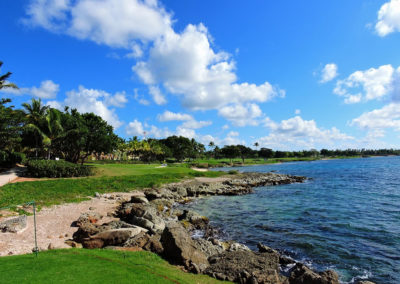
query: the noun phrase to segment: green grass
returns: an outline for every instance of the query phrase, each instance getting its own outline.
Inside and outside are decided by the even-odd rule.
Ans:
[[[196,275],[183,272],[180,269],[169,264],[158,256],[149,252],[126,252],[106,250],[65,249],[63,250],[52,250],[39,253],[37,259],[33,254],[4,257],[0,258],[0,283],[222,283],[222,282],[204,275]]]
[[[319,160],[319,158],[315,157],[295,157],[293,158],[273,158],[264,160],[263,158],[258,158],[254,159],[254,158],[245,159],[244,161],[244,165],[270,164],[287,162],[304,161],[310,161]],[[197,159],[190,163],[193,164],[197,164],[202,165],[207,164],[214,167],[222,167],[222,166],[231,164],[231,160],[229,159]],[[240,159],[233,159],[232,162],[234,165],[237,164],[242,164],[244,160]]]
[[[45,179],[37,181],[8,184],[0,188],[0,208],[12,205],[20,204],[31,201],[35,201],[40,206],[47,206],[69,202],[77,202],[88,199],[96,193],[117,192],[128,192],[133,190],[154,187],[162,184],[180,181],[183,179],[205,176],[206,177],[217,177],[225,174],[220,172],[198,172],[182,166],[160,168],[156,168],[156,165],[134,165],[113,164],[109,165],[95,165],[98,169],[97,175],[93,177],[77,178],[51,179]]]

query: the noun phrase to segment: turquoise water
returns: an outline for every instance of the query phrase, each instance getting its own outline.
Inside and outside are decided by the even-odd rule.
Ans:
[[[211,219],[215,225],[223,229],[227,237],[242,242],[255,249],[257,243],[261,242],[310,265],[316,269],[332,268],[339,272],[342,282],[353,282],[358,279],[368,279],[377,283],[400,284],[400,157],[380,157],[372,158],[289,163],[274,165],[251,166],[236,168],[241,171],[276,172],[312,177],[307,183],[257,188],[254,194],[230,197],[219,196],[200,199],[188,206]]]

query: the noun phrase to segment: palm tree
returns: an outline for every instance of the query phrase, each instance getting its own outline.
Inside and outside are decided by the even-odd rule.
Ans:
[[[259,143],[257,142],[255,142],[254,145],[256,148],[257,151],[258,149]]]
[[[25,127],[33,132],[35,136],[36,144],[36,149],[38,144],[38,139],[40,139],[42,145],[48,150],[47,158],[50,159],[53,143],[56,139],[60,137],[63,131],[63,128],[61,124],[61,117],[60,113],[57,109],[51,108],[47,106],[43,106],[40,99],[38,100],[32,99],[32,104],[30,105],[24,102],[23,106],[25,109],[25,113],[28,119],[28,123]],[[36,150],[36,157],[37,155],[37,148]]]
[[[34,133],[35,141],[35,152],[37,158],[38,152],[38,140],[42,138],[42,143],[45,135],[43,132],[44,128],[45,121],[44,123],[46,113],[49,107],[43,105],[41,99],[37,100],[32,98],[31,104],[27,103],[23,103],[22,105],[25,110],[24,110],[28,123],[25,127],[30,130]]]
[[[210,148],[214,155],[214,159],[215,157],[215,152],[214,154],[215,148],[215,143],[212,141],[210,141],[208,147],[210,147]]]
[[[13,74],[10,72],[5,73],[7,74],[1,75],[0,76],[0,89],[7,88],[11,88],[18,89],[18,87],[13,83],[8,82],[7,79]],[[3,64],[2,60],[1,62],[0,60],[0,69]]]

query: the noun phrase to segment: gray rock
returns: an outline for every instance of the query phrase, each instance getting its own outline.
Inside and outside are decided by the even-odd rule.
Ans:
[[[83,247],[91,249],[96,248],[101,248],[107,246],[119,245],[125,243],[128,239],[137,235],[142,232],[146,232],[146,230],[137,226],[136,228],[124,228],[105,231],[102,232],[88,238],[83,241]]]
[[[282,283],[281,278],[279,275],[279,255],[275,253],[257,253],[250,251],[232,251],[230,252],[224,252],[209,258],[210,266],[205,271],[206,274],[221,279],[242,283]]]
[[[289,284],[339,284],[339,278],[337,273],[331,270],[326,271],[318,273],[313,271],[303,264],[297,263],[291,272],[289,280]]]
[[[163,246],[164,250],[164,256],[170,261],[175,264],[180,265],[184,265],[188,270],[193,269],[191,264],[196,264],[199,271],[203,271],[208,265],[207,257],[202,251],[197,248],[187,231],[178,223],[172,223],[167,226],[162,234],[160,242]]]
[[[5,233],[6,232],[12,233],[16,233],[26,228],[27,224],[27,217],[26,215],[22,215],[20,216],[7,219],[4,221],[0,222],[0,231]]]
[[[222,246],[217,244],[218,245],[213,244],[211,241],[204,239],[195,239],[194,242],[197,248],[203,252],[207,257],[207,258],[211,256],[219,254],[223,252],[223,248]]]

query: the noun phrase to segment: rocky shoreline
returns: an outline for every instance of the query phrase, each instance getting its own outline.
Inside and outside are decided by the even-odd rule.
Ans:
[[[214,195],[240,195],[252,193],[255,187],[304,182],[305,177],[287,175],[272,173],[242,173],[224,179],[204,181],[189,181],[133,193],[130,200],[121,200],[121,204],[114,214],[118,219],[114,221],[100,225],[98,221],[103,217],[99,214],[91,211],[82,214],[76,222],[78,229],[69,242],[70,246],[89,248],[108,248],[122,250],[147,250],[158,254],[167,260],[172,264],[180,266],[185,270],[194,273],[206,274],[217,279],[241,283],[279,283],[296,284],[300,283],[333,284],[339,283],[337,272],[330,270],[319,272],[313,271],[304,265],[282,255],[277,251],[262,244],[258,244],[258,252],[252,251],[247,247],[234,241],[222,241],[217,238],[217,229],[211,226],[208,219],[192,211],[179,209],[177,204],[187,203],[198,197]],[[202,231],[202,236],[194,238],[194,232]]]

